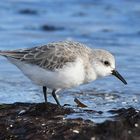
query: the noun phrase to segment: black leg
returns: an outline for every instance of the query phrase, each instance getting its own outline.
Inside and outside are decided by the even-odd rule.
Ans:
[[[57,105],[61,106],[57,98],[55,93],[56,91],[57,90],[53,90],[52,93],[52,95],[55,100],[57,104]]]
[[[47,102],[47,87],[43,86],[43,91],[45,102],[46,104]]]

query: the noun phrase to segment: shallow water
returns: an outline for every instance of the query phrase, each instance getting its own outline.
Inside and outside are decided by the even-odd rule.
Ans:
[[[89,106],[89,109],[103,111],[104,113],[99,119],[103,117],[105,118],[109,116],[107,112],[110,109],[126,107],[132,106],[138,108],[140,107],[140,75],[139,71],[140,67],[140,27],[139,29],[140,21],[140,1],[136,0],[120,0],[116,1],[112,0],[108,1],[104,0],[76,0],[78,1],[72,0],[71,1],[59,0],[54,2],[49,0],[44,1],[42,0],[20,0],[22,1],[14,0],[4,0],[0,2],[0,14],[1,18],[0,23],[0,50],[23,48],[36,46],[48,43],[49,42],[68,39],[82,42],[94,48],[102,48],[111,51],[116,57],[118,71],[124,76],[128,83],[128,85],[124,85],[117,79],[113,77],[107,77],[101,80],[101,79],[86,85],[81,86],[74,89],[65,90],[59,94],[58,93],[61,104],[69,103],[74,106],[75,105],[74,100],[75,97]],[[41,87],[34,85],[14,66],[1,56],[0,59],[0,103],[27,102],[44,102]],[[96,120],[97,117],[90,114],[86,114],[88,119],[89,118]],[[46,29],[44,25],[50,26],[50,30]],[[48,97],[50,101],[54,102],[51,96]]]

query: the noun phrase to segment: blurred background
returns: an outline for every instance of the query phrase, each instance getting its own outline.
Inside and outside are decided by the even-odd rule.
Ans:
[[[119,80],[114,77],[107,77],[101,80],[98,80],[89,84],[72,89],[66,90],[59,93],[59,99],[63,105],[65,103],[75,104],[73,100],[76,97],[81,100],[90,107],[99,110],[106,110],[114,108],[134,106],[132,107],[140,108],[140,34],[140,0],[68,0],[70,1],[63,0],[0,0],[0,49],[2,50],[24,48],[28,48],[43,45],[53,41],[72,40],[79,41],[91,47],[105,49],[111,51],[116,57],[117,69],[124,77],[128,83],[125,87]],[[44,102],[42,91],[42,88],[32,84],[15,66],[11,64],[4,58],[0,56],[0,103],[27,102]],[[49,101],[54,102],[51,96],[49,96]]]

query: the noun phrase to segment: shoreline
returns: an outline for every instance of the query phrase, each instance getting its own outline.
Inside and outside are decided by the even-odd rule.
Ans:
[[[71,140],[79,139],[90,140],[111,140],[115,139],[124,140],[136,140],[140,139],[140,111],[136,110],[133,108],[124,109],[124,108],[117,110],[110,110],[110,112],[115,114],[114,119],[112,120],[107,120],[102,123],[95,123],[89,120],[85,120],[81,118],[73,119],[66,119],[65,116],[72,113],[77,113],[73,109],[64,107],[58,107],[57,105],[50,103],[45,104],[43,103],[15,103],[13,104],[4,104],[0,105],[0,140],[4,140],[8,139],[13,140],[28,140],[32,139],[37,140],[43,140],[47,139],[52,140],[58,139],[64,140],[62,139]]]

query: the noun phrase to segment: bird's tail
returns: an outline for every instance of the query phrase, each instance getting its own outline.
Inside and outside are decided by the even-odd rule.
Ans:
[[[18,50],[14,51],[16,50],[10,51],[1,51],[0,49],[0,55],[5,57],[9,57],[17,59],[19,59],[23,57],[25,53],[20,51],[21,50],[16,51]]]
[[[1,51],[0,49],[0,55],[4,56],[7,55],[8,52],[4,51]]]
[[[3,56],[4,56],[5,52],[5,51],[0,50],[0,55]]]
[[[0,55],[2,56],[6,56],[4,57],[8,56],[11,56],[13,54],[9,51],[4,51],[0,50]]]

